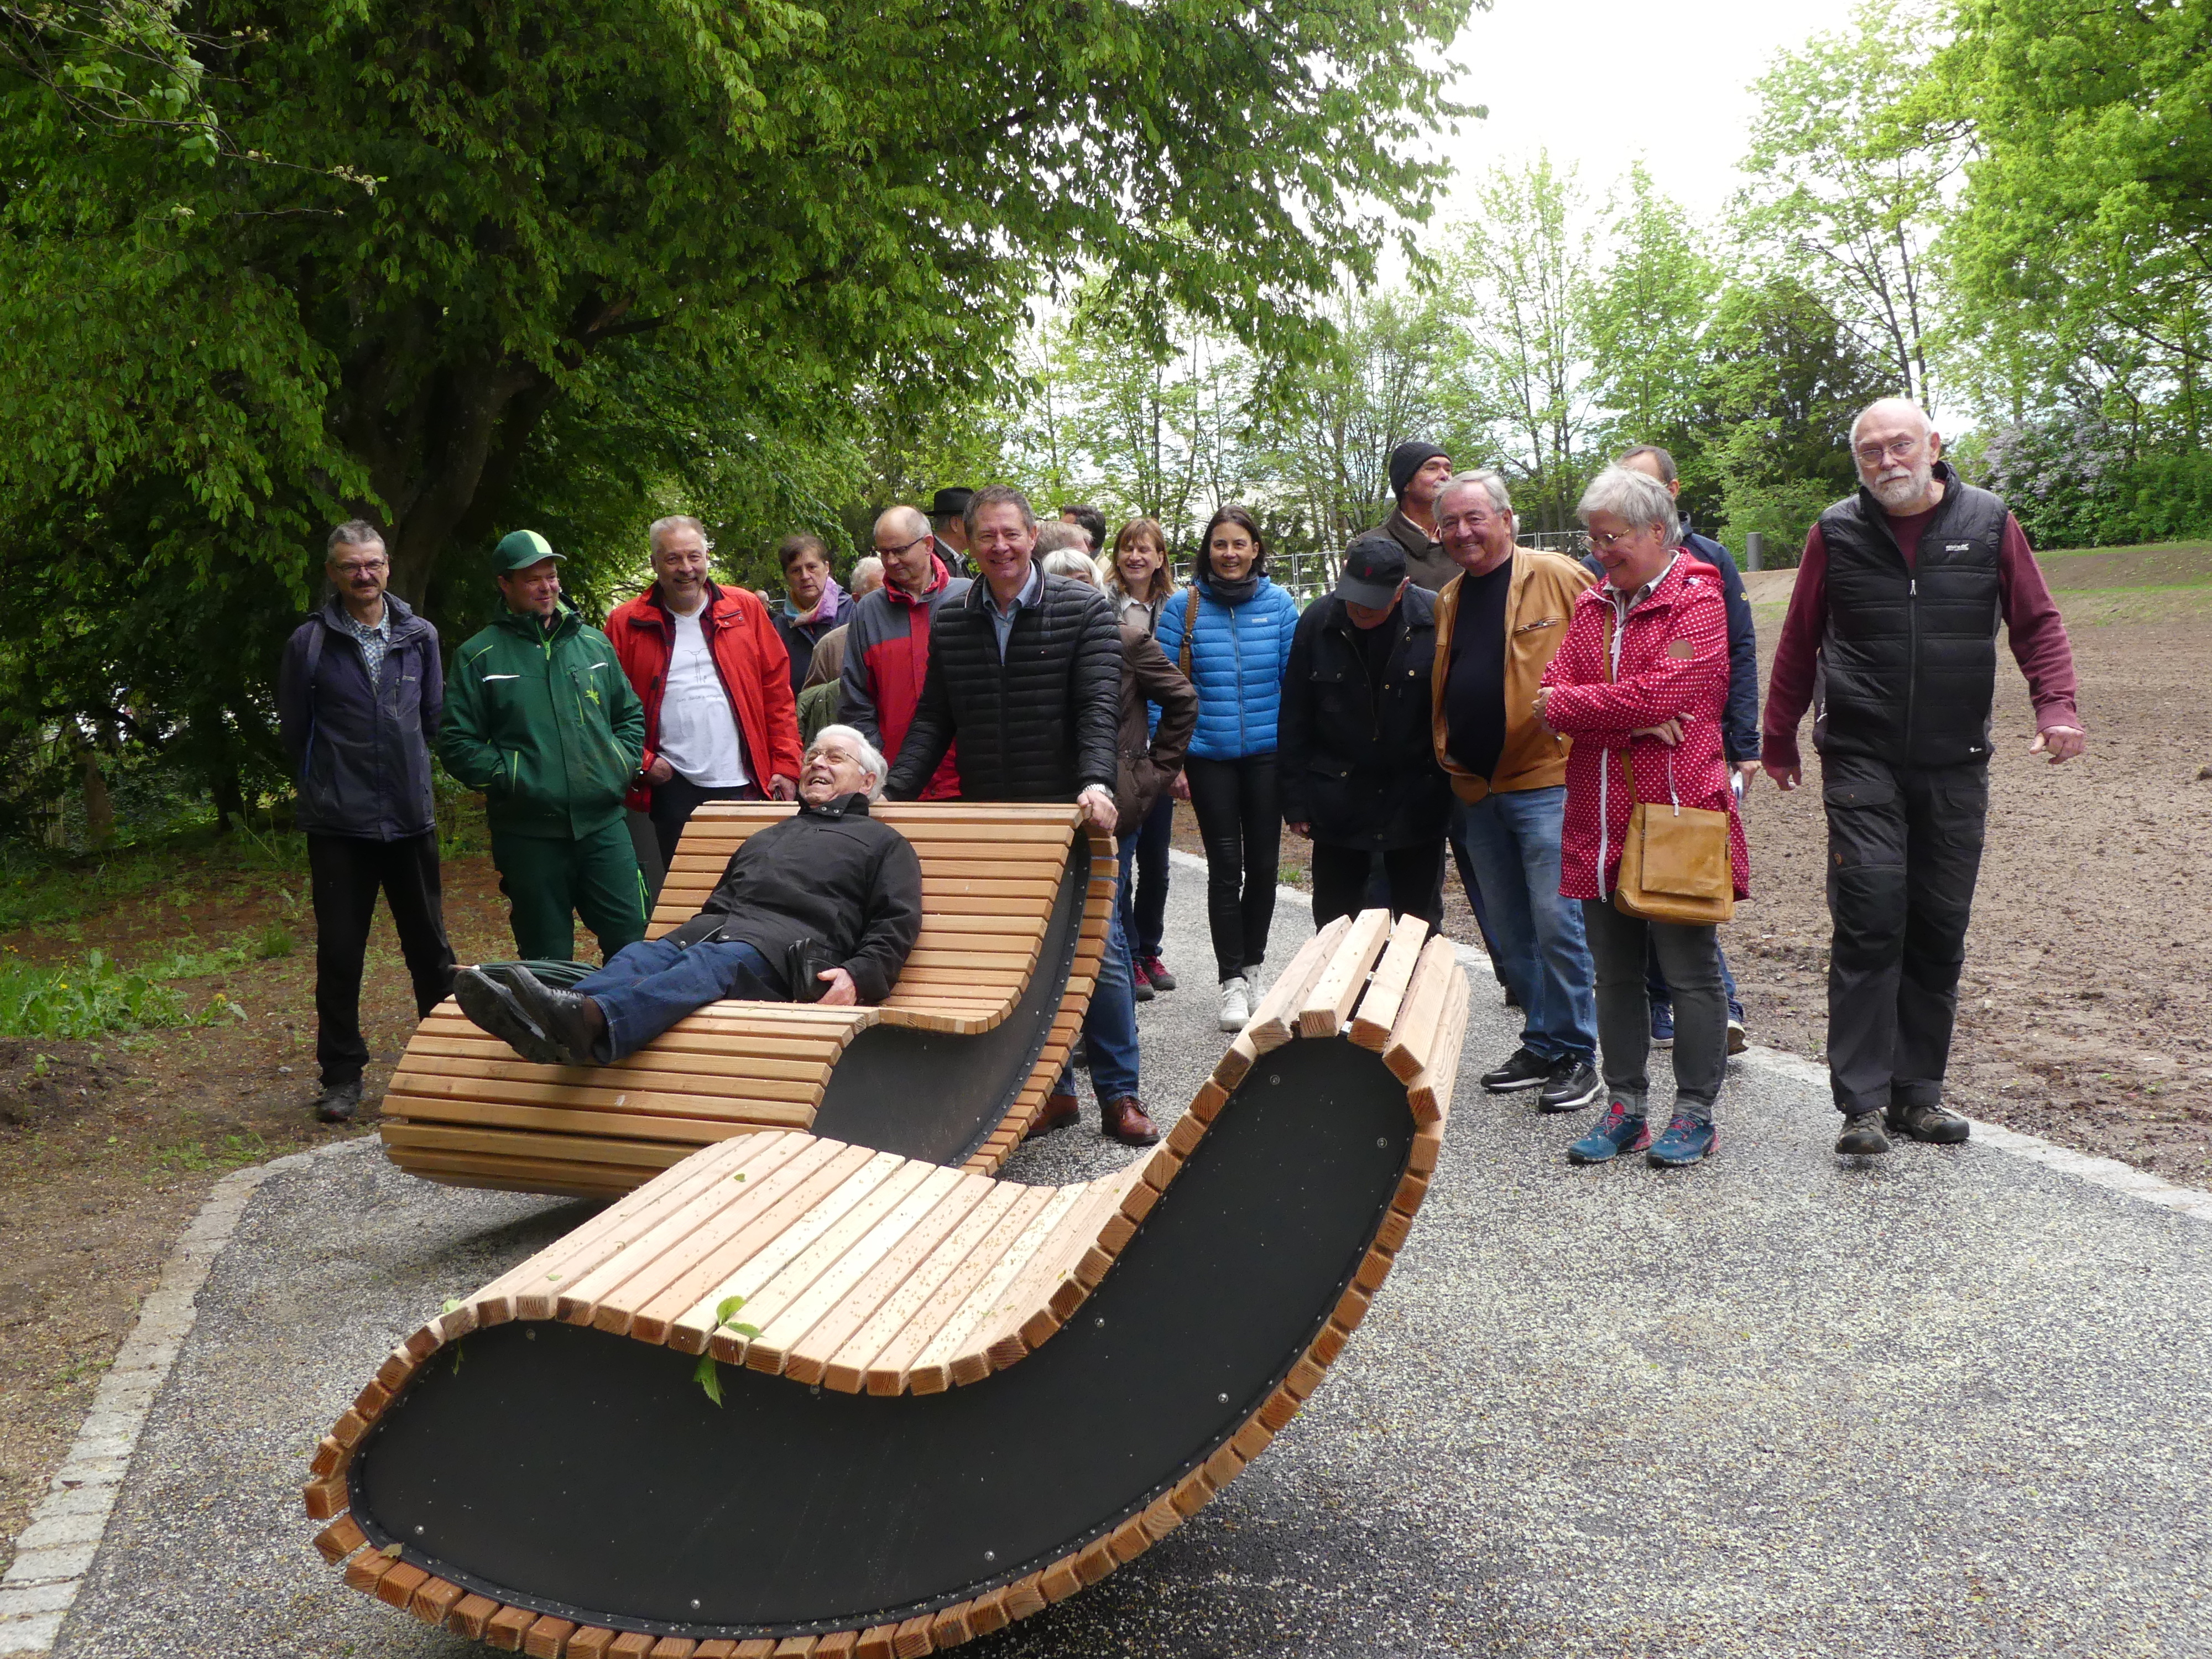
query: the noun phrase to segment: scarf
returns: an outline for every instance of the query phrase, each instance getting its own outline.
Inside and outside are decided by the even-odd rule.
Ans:
[[[810,611],[801,614],[788,599],[784,601],[783,609],[786,617],[795,623],[808,624],[834,620],[845,593],[833,575],[826,578],[822,595]]]
[[[1204,578],[1201,584],[1209,596],[1223,605],[1231,606],[1240,605],[1253,598],[1263,574],[1256,565],[1243,577],[1232,581],[1211,574]]]

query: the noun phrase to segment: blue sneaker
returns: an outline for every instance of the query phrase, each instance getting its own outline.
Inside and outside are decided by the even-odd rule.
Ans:
[[[1675,1039],[1674,1018],[1670,1002],[1653,1000],[1650,1005],[1650,1041],[1653,1047],[1671,1048]]]
[[[1684,1115],[1676,1115],[1663,1134],[1648,1148],[1647,1162],[1655,1167],[1668,1168],[1685,1167],[1697,1163],[1717,1150],[1717,1127],[1709,1120],[1700,1120]]]
[[[1606,1162],[1622,1153],[1643,1150],[1651,1145],[1646,1118],[1641,1112],[1632,1115],[1623,1102],[1613,1100],[1606,1115],[1589,1134],[1570,1146],[1566,1154],[1571,1164],[1589,1164]]]

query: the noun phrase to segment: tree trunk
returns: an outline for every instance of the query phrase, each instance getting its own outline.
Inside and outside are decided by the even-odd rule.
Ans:
[[[80,746],[79,754],[88,839],[94,847],[106,847],[113,842],[115,833],[114,811],[112,797],[103,775],[98,749],[88,743]]]

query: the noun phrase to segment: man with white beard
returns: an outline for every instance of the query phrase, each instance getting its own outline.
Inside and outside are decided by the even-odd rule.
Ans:
[[[1773,665],[1762,736],[1762,767],[1785,792],[1802,781],[1796,731],[1821,680],[1814,732],[1828,830],[1827,894],[1832,924],[1827,1048],[1834,1099],[1845,1121],[1837,1152],[1863,1155],[1890,1151],[1887,1131],[1938,1144],[1965,1141],[1969,1124],[1941,1103],[1966,936],[1984,839],[1999,623],[2029,685],[2038,733],[2027,747],[2058,764],[2081,753],[2084,744],[2069,635],[2024,533],[1999,496],[1965,483],[1941,458],[1942,438],[1920,407],[1905,399],[1881,399],[1860,413],[1850,433],[1862,489],[1829,508],[1809,532]]]

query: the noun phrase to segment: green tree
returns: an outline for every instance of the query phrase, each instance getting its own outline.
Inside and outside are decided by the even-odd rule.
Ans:
[[[1571,167],[1561,170],[1541,152],[1533,162],[1498,174],[1477,191],[1475,215],[1455,229],[1444,265],[1449,307],[1462,326],[1458,386],[1467,409],[1493,432],[1507,466],[1523,483],[1515,498],[1523,521],[1548,531],[1571,528],[1575,501],[1591,465],[1589,447],[1596,430],[1600,388],[1591,362],[1591,295],[1595,276],[1595,238],[1586,201]]]
[[[1603,228],[1605,264],[1587,291],[1584,332],[1595,370],[1593,394],[1607,412],[1612,448],[1647,442],[1668,447],[1690,481],[1702,475],[1703,431],[1696,417],[1700,343],[1721,280],[1716,264],[1700,248],[1701,235],[1680,207],[1657,190],[1639,160],[1615,194]]]
[[[1957,35],[1925,96],[1971,120],[1978,145],[1966,192],[1946,242],[1966,319],[1989,347],[1984,398],[1991,414],[2016,426],[2057,409],[2108,429],[2127,465],[2149,451],[2199,449],[2207,436],[2206,378],[2212,339],[2206,296],[2212,280],[2212,4],[2195,1],[2080,9],[2036,0],[1969,0],[1956,13]]]
[[[1939,40],[1939,27],[1920,0],[1862,0],[1844,33],[1814,36],[1802,50],[1781,53],[1756,85],[1761,105],[1742,167],[1750,179],[1735,204],[1738,225],[1747,241],[1776,255],[1785,268],[1827,300],[1831,308],[1889,367],[1893,391],[1935,409],[1937,393],[1932,372],[1942,299],[1931,246],[1943,213],[1944,194],[1962,159],[1956,128],[1917,119],[1914,93],[1926,76]]]
[[[1449,325],[1433,301],[1401,292],[1363,295],[1347,289],[1337,301],[1338,336],[1327,353],[1264,378],[1255,404],[1261,465],[1279,520],[1278,538],[1289,550],[1339,553],[1358,532],[1382,521],[1390,510],[1388,455],[1400,442],[1419,437],[1453,449],[1472,437],[1464,415],[1454,410],[1452,369],[1455,345]]]
[[[1727,544],[1739,550],[1749,532],[1765,534],[1778,563],[1794,561],[1807,530],[1824,508],[1856,487],[1848,428],[1857,410],[1883,392],[1887,367],[1829,307],[1825,299],[1793,276],[1778,276],[1753,284],[1731,285],[1720,297],[1701,345],[1695,423],[1706,433],[1704,477],[1684,489],[1685,506]]]

